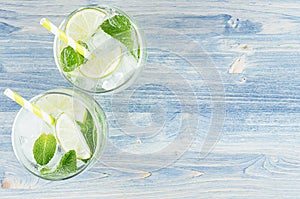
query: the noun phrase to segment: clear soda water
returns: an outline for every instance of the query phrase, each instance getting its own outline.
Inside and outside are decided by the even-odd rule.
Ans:
[[[143,68],[144,63],[146,59],[146,51],[144,37],[139,27],[134,19],[117,8],[106,6],[89,6],[91,7],[81,8],[73,12],[61,23],[60,28],[68,34],[68,23],[76,23],[76,20],[72,20],[76,14],[88,9],[95,9],[105,14],[104,20],[97,25],[100,27],[88,36],[81,39],[87,46],[89,51],[94,55],[80,66],[73,71],[69,72],[64,71],[61,60],[61,56],[62,50],[68,45],[56,37],[54,41],[54,55],[56,64],[64,77],[72,84],[76,87],[88,92],[101,93],[123,89],[129,86],[136,80]],[[116,16],[125,16],[129,21],[131,25],[131,30],[120,32],[117,39],[104,31],[101,28],[103,21],[112,19]],[[112,56],[115,56],[111,63],[111,67],[114,63],[117,66],[107,74],[97,76],[87,75],[83,72],[82,67],[86,68],[91,67],[91,71],[97,71],[97,63],[99,67],[101,67],[101,63],[101,58],[105,59]],[[132,49],[130,49],[123,43],[130,38]],[[94,26],[96,22],[95,23],[92,19],[89,25]],[[112,23],[111,29],[114,30],[114,24]],[[120,52],[115,53],[117,49],[121,49]]]
[[[56,118],[63,114],[67,114],[76,121],[85,122],[86,115],[89,113],[93,121],[93,128],[95,129],[93,132],[93,146],[91,149],[91,157],[87,160],[76,159],[76,172],[66,173],[43,173],[40,171],[44,168],[51,170],[55,170],[61,159],[67,152],[61,146],[57,137],[57,133],[54,126],[51,126],[32,113],[23,108],[18,113],[14,121],[12,139],[14,151],[18,159],[25,167],[27,169],[34,174],[42,178],[50,180],[60,180],[69,178],[76,175],[91,166],[100,157],[105,145],[107,137],[107,126],[104,113],[99,105],[90,97],[80,92],[69,89],[56,89],[37,96],[30,100],[31,102],[46,111],[54,117]],[[48,164],[42,166],[37,163],[34,157],[33,150],[35,142],[43,133],[51,134],[57,139],[57,146],[53,157]]]

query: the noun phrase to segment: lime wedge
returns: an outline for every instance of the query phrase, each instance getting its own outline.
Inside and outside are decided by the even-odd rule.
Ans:
[[[84,41],[92,36],[103,22],[106,15],[104,12],[94,8],[86,8],[79,11],[72,15],[67,23],[66,28],[66,34],[72,38],[77,41]]]
[[[97,49],[95,55],[95,57],[87,62],[87,63],[80,66],[79,70],[81,74],[89,78],[103,78],[108,76],[114,72],[118,67],[121,62],[122,56],[122,50],[121,46],[117,46],[113,49]]]
[[[85,106],[76,99],[69,96],[67,96],[56,94],[49,94],[45,96],[40,98],[39,100],[35,102],[36,105],[41,108],[48,113],[54,116],[58,116],[56,115],[63,112],[71,116],[76,120],[82,122],[84,122],[87,116],[87,111]]]
[[[63,150],[66,151],[75,150],[78,159],[88,159],[92,156],[90,150],[82,133],[74,120],[65,113],[62,113],[58,118],[56,122],[56,134],[58,141],[60,144]]]

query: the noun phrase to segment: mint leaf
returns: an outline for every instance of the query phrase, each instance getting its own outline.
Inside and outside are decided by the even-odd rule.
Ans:
[[[39,165],[46,165],[53,157],[56,150],[56,140],[53,134],[46,134],[44,133],[35,141],[33,149],[34,158]]]
[[[94,123],[92,116],[88,110],[87,115],[87,116],[84,122],[84,123],[77,121],[76,121],[81,130],[82,133],[85,138],[86,141],[92,153],[95,151],[95,137],[93,136],[97,135],[96,132],[97,130]]]
[[[132,55],[136,58],[138,56],[136,56],[133,48],[134,46],[134,41],[132,37],[132,29],[133,29],[130,21],[126,16],[119,14],[120,15],[116,15],[104,21],[100,26],[103,31],[108,34],[114,38],[118,40],[125,45]]]
[[[60,60],[62,65],[62,68],[64,72],[70,72],[74,70],[79,66],[87,62],[87,59],[83,56],[74,50],[71,46],[66,46],[61,52]],[[86,48],[88,48],[87,44],[81,41],[79,41],[77,42]]]
[[[76,172],[77,168],[77,165],[76,154],[75,150],[71,150],[69,151],[63,155],[57,167],[56,168],[55,173],[64,174],[68,174]]]
[[[70,150],[61,157],[60,161],[54,170],[51,168],[46,168],[48,167],[43,168],[40,170],[41,174],[45,175],[48,174],[52,175],[61,174],[68,174],[75,173],[77,169],[77,165],[76,154],[75,150]]]
[[[123,32],[125,32],[131,29],[131,24],[129,20],[126,16],[122,15],[118,14],[120,15],[115,15],[112,17],[106,20],[100,25],[103,31],[104,31],[112,36],[118,35],[119,34]]]

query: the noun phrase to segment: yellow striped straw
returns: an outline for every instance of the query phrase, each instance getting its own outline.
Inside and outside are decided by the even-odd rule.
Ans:
[[[56,124],[55,123],[55,118],[33,104],[28,101],[19,95],[15,92],[9,89],[6,89],[4,92],[5,95],[29,111],[33,113],[49,124],[52,125]]]
[[[89,58],[91,54],[88,50],[73,39],[72,38],[67,36],[64,32],[57,27],[47,19],[46,18],[42,18],[39,23],[51,32],[56,36],[59,37],[59,38],[70,46],[76,51],[86,58],[88,59]]]

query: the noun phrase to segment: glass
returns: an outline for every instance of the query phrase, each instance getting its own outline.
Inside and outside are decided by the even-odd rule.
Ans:
[[[41,94],[31,99],[30,102],[36,105],[56,118],[56,123],[53,127],[49,125],[32,113],[23,108],[21,108],[16,117],[13,124],[12,135],[12,143],[15,154],[24,167],[36,176],[50,180],[61,180],[70,178],[91,167],[96,162],[103,152],[107,139],[108,128],[107,126],[105,114],[99,104],[91,97],[81,92],[68,89],[54,89]],[[68,139],[63,140],[58,138],[58,132],[57,128],[58,118],[64,113],[69,115],[74,120],[83,124],[90,118],[89,121],[93,130],[89,132],[92,132],[92,139],[88,139],[85,134],[83,137],[88,145],[89,153],[88,159],[84,160],[79,159],[79,153],[76,152],[76,165],[77,167],[75,172],[69,173],[41,172],[44,168],[48,169],[57,168],[63,155],[68,152],[62,146],[62,142],[68,141]],[[43,133],[54,135],[57,141],[55,154],[48,164],[41,166],[36,160],[33,151],[34,145],[36,141]],[[75,132],[83,132],[82,128],[81,130]],[[81,126],[77,125],[79,130]],[[70,135],[68,138],[72,139]],[[62,135],[61,130],[60,137]]]
[[[70,72],[63,71],[64,66],[62,59],[62,50],[67,47],[67,44],[63,42],[57,37],[55,37],[53,46],[55,62],[62,75],[72,84],[76,87],[87,92],[102,93],[124,89],[131,85],[137,78],[143,69],[144,64],[146,60],[146,52],[145,39],[140,27],[134,19],[119,9],[114,7],[99,5],[95,5],[75,10],[61,23],[59,28],[65,32],[69,36],[78,42],[86,44],[87,48],[93,55],[74,70]],[[115,21],[112,22],[115,16],[125,16],[131,25],[130,30],[119,33],[113,36],[104,31],[105,29],[101,26],[106,20],[110,22],[109,24],[115,24]],[[100,13],[104,13],[103,19],[99,19],[101,16],[94,19],[88,19],[96,13]],[[91,32],[87,32],[87,28],[80,29],[83,27],[92,27],[90,26],[97,27],[96,29],[91,28]],[[81,20],[85,17],[85,21]],[[107,28],[109,32],[111,28]],[[118,21],[124,24],[123,21]]]

